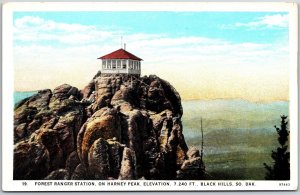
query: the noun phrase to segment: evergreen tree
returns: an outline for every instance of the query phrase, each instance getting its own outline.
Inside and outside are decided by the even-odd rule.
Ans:
[[[288,124],[287,120],[286,122],[287,116],[282,115],[284,116],[281,116],[281,127],[274,126],[278,134],[278,141],[280,145],[277,149],[277,151],[272,151],[273,165],[269,166],[265,162],[264,165],[267,170],[266,177],[264,177],[268,180],[289,180],[290,178],[290,152],[288,152],[288,139],[289,133],[287,125],[289,125]]]

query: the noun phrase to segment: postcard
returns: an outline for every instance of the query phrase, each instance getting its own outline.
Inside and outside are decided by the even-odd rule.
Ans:
[[[298,189],[298,88],[297,84],[298,14],[296,3],[233,3],[165,2],[97,2],[31,3],[4,3],[3,10],[3,66],[2,153],[3,157],[2,190],[7,191],[221,191],[292,190]]]

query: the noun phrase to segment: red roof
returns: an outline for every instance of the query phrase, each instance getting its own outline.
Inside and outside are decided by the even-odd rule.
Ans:
[[[137,60],[141,61],[142,59],[130,53],[123,49],[118,49],[120,50],[117,50],[113,52],[98,58],[96,59],[128,59]]]

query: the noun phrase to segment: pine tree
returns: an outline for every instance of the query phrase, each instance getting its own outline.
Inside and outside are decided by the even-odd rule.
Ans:
[[[281,146],[277,148],[277,151],[272,151],[272,155],[271,156],[274,161],[273,162],[273,166],[269,166],[265,162],[264,165],[267,170],[266,176],[266,180],[289,180],[290,178],[290,152],[288,152],[288,138],[289,134],[288,127],[288,122],[286,121],[287,117],[287,116],[282,115],[284,116],[281,116],[281,127],[274,126],[276,130],[279,137],[278,136],[278,141],[280,145]]]

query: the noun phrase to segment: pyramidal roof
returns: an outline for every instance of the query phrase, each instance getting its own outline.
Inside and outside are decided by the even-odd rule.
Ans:
[[[138,57],[123,49],[118,49],[120,50],[117,50],[113,52],[98,58],[96,59],[126,59],[137,60],[141,61],[142,59]]]

